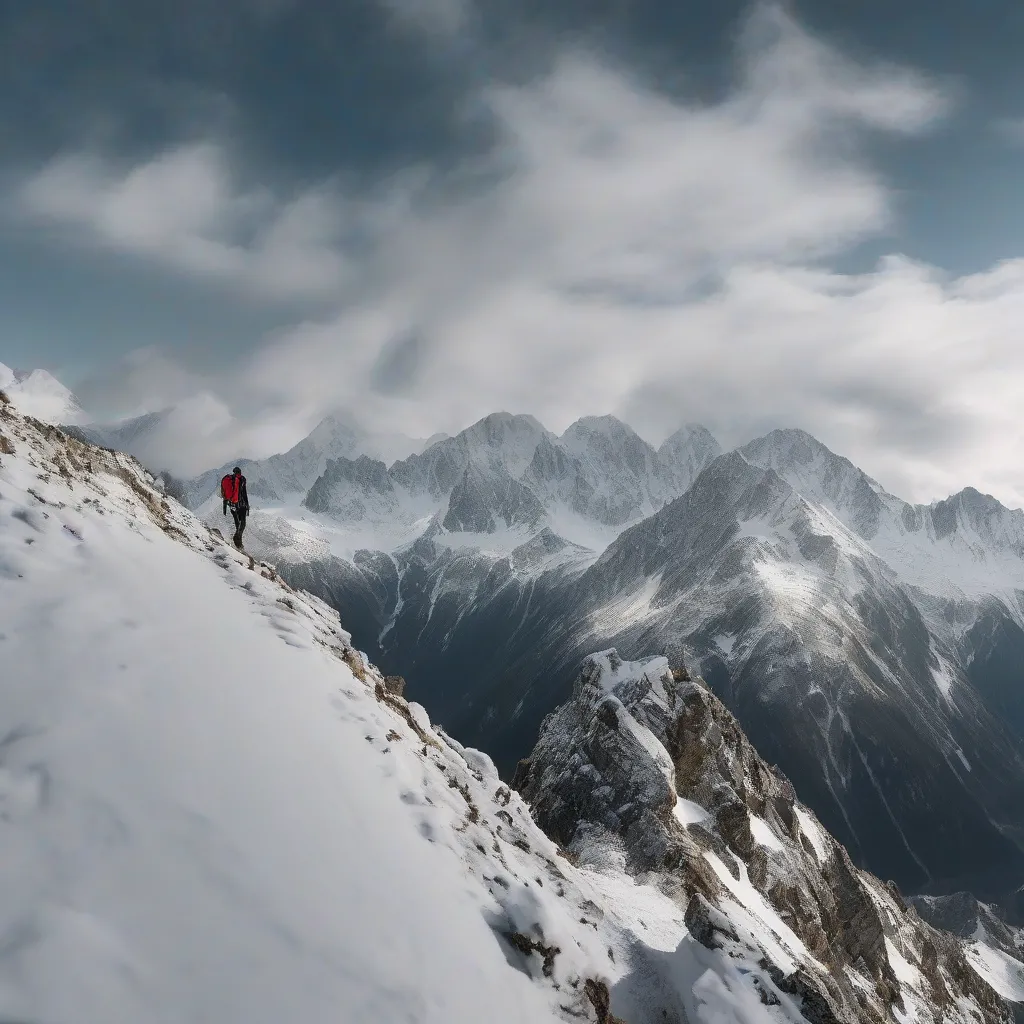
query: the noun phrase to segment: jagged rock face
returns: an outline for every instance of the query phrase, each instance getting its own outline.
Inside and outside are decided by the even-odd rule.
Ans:
[[[466,468],[460,482],[452,489],[446,514],[442,522],[443,527],[451,532],[493,533],[499,526],[536,528],[544,516],[545,510],[533,492],[504,472],[486,474],[473,464]]]
[[[701,471],[720,451],[717,441],[703,428],[695,426],[678,431],[657,452],[628,426],[611,416],[583,418],[570,426],[556,443],[550,440],[539,445],[524,480],[547,502],[560,501],[578,514],[606,525],[619,526],[658,509],[667,501],[683,493]]]
[[[500,521],[535,527],[545,515],[562,509],[604,526],[623,526],[661,507],[666,501],[679,495],[717,451],[716,441],[699,427],[678,434],[658,453],[625,425],[611,417],[582,419],[557,439],[532,417],[500,413],[489,416],[453,437],[440,439],[422,452],[392,465],[380,486],[404,496],[399,507],[415,504],[419,515],[432,502],[431,512],[449,510],[454,531],[492,533]],[[318,480],[306,502],[314,501],[318,512],[346,522],[354,499],[347,479],[328,474],[329,479]],[[366,505],[365,490],[354,497]]]
[[[742,949],[758,957],[780,990],[800,996],[805,1019],[831,1022],[892,1021],[916,1014],[920,1021],[1009,1020],[1008,1007],[968,964],[960,943],[922,922],[894,888],[855,868],[846,853],[796,799],[791,783],[759,758],[732,715],[701,681],[671,670],[665,658],[632,665],[612,651],[587,659],[569,701],[546,719],[534,751],[520,765],[514,780],[543,829],[584,861],[601,859],[600,848],[622,846],[627,870],[678,898],[693,936],[710,948]],[[763,932],[744,930],[738,905],[754,912]],[[783,969],[777,943],[793,958]]]
[[[945,896],[913,896],[911,901],[921,917],[937,928],[947,931],[962,938],[983,941],[1015,957],[1024,957],[1024,931],[1009,924],[999,909],[980,902],[970,892],[961,892]]]
[[[313,512],[326,513],[335,508],[349,520],[360,521],[370,516],[395,513],[399,505],[385,463],[361,455],[356,461],[344,458],[329,460],[322,474],[317,478],[304,499],[304,505]]]

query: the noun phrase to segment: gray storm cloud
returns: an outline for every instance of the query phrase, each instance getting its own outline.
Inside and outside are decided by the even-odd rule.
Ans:
[[[911,138],[939,127],[952,101],[939,85],[910,69],[855,61],[807,32],[779,7],[757,7],[738,45],[733,89],[711,104],[665,94],[593,52],[567,51],[539,76],[517,84],[493,81],[474,101],[489,113],[495,145],[454,168],[411,168],[367,197],[329,182],[291,194],[241,187],[226,147],[208,139],[160,154],[128,169],[74,153],[44,167],[22,187],[22,213],[145,259],[254,293],[315,298],[329,307],[265,340],[227,375],[190,382],[222,411],[217,431],[182,429],[166,459],[178,471],[199,470],[242,451],[256,455],[289,446],[323,414],[345,408],[371,426],[421,436],[459,428],[495,409],[531,412],[555,430],[589,413],[616,412],[655,442],[686,421],[704,421],[728,445],[778,425],[806,428],[905,497],[928,500],[970,483],[1018,505],[1024,498],[1024,477],[1016,468],[1024,358],[1015,339],[1024,301],[1024,262],[1009,262],[960,280],[892,253],[867,273],[841,272],[837,259],[894,226],[896,197],[862,144],[873,135]],[[150,401],[137,373],[111,377],[133,407]],[[458,31],[461,4],[444,14],[446,31]]]

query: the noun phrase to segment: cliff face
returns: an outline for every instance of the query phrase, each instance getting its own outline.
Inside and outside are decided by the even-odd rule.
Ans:
[[[1010,1018],[1009,1007],[972,967],[961,941],[926,924],[893,886],[855,868],[846,852],[799,802],[789,781],[760,758],[731,714],[702,682],[658,659],[642,663],[626,663],[612,650],[586,660],[570,701],[546,718],[535,750],[520,765],[513,784],[526,797],[540,826],[584,863],[602,864],[613,850],[636,881],[654,885],[684,908],[690,940],[746,963],[750,988],[767,1008],[789,997],[807,1020],[818,1022],[935,1021],[1002,1021]]]

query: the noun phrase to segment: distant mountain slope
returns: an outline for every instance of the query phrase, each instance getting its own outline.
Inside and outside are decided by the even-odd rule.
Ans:
[[[456,540],[437,518],[415,545],[343,560],[290,561],[287,569],[360,623],[356,633],[385,666],[409,675],[413,687],[458,734],[490,751],[508,773],[543,719],[564,695],[578,658],[594,647],[612,643],[631,655],[654,649],[688,654],[771,759],[777,761],[858,859],[909,887],[978,884],[992,898],[1024,874],[1024,675],[1024,624],[1017,592],[1024,592],[1021,515],[969,491],[929,508],[901,502],[847,461],[800,431],[777,431],[707,465],[686,493],[612,538],[604,552],[570,544],[545,520],[507,539],[489,533],[493,516],[472,524],[482,531]],[[660,456],[609,421],[583,421],[571,446],[534,429],[537,446],[523,479],[536,495],[539,480],[566,480],[580,451],[604,453],[610,473],[649,474]],[[530,566],[515,562],[512,551],[543,525],[561,552]],[[442,496],[462,464],[441,447],[421,474]],[[401,490],[380,464],[367,495]],[[442,506],[402,504],[409,526]],[[459,686],[456,665],[476,664],[475,684]],[[352,496],[358,478],[347,470],[343,490]],[[371,514],[388,517],[382,504]]]
[[[501,413],[390,467],[364,457],[331,458],[308,491],[302,515],[256,512],[250,530],[253,546],[344,612],[365,648],[388,669],[409,675],[410,685],[456,733],[492,753],[506,774],[524,753],[544,716],[564,697],[579,658],[596,647],[615,645],[629,656],[660,650],[690,657],[768,756],[779,763],[858,861],[912,889],[975,886],[988,899],[1019,886],[1024,860],[1024,516],[969,488],[931,507],[908,504],[802,430],[776,430],[725,455],[702,427],[685,427],[656,450],[613,417],[586,417],[557,437],[532,418]],[[458,669],[476,665],[471,683]]]
[[[0,362],[0,387],[21,412],[48,423],[77,423],[85,419],[85,414],[74,395],[46,370],[15,371]]]
[[[543,650],[547,664],[568,667],[581,648],[610,642],[627,651],[691,652],[716,691],[738,716],[764,754],[781,765],[836,835],[865,863],[913,888],[966,877],[993,892],[1024,872],[1024,762],[1022,737],[984,689],[971,682],[954,630],[933,628],[914,593],[868,544],[824,507],[807,499],[771,468],[762,470],[738,452],[723,456],[704,471],[687,494],[621,535],[591,567],[553,594],[519,630],[524,648],[459,723],[471,740],[501,755],[518,749],[564,690],[559,676],[543,676],[535,650]],[[546,624],[560,614],[565,630],[551,637]]]

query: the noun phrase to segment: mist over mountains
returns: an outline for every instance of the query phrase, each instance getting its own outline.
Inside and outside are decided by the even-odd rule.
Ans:
[[[289,579],[339,607],[361,648],[385,668],[408,677],[410,690],[463,740],[488,751],[507,775],[529,748],[545,715],[564,699],[582,655],[613,644],[629,658],[664,652],[693,664],[738,717],[764,755],[777,763],[857,859],[912,890],[969,886],[991,898],[1017,885],[1024,872],[1024,694],[1017,667],[1024,643],[1024,516],[969,488],[929,507],[905,502],[803,431],[777,430],[727,453],[702,426],[686,425],[656,449],[614,417],[585,417],[557,436],[532,417],[498,413],[388,465],[364,450],[360,440],[328,420],[291,452],[245,466],[256,505],[249,545],[279,562]],[[217,522],[216,470],[183,485],[190,505]]]
[[[928,506],[906,502],[803,431],[778,429],[729,452],[701,425],[686,424],[656,449],[615,417],[584,417],[558,436],[531,417],[496,412],[454,436],[407,443],[403,457],[385,461],[386,442],[330,417],[290,451],[262,460],[242,460],[255,508],[246,540],[252,550],[277,562],[291,583],[309,589],[339,608],[359,647],[384,668],[408,678],[410,691],[462,740],[489,752],[507,777],[530,748],[545,716],[565,698],[582,656],[611,645],[633,659],[663,653],[693,665],[859,862],[913,891],[942,892],[965,887],[992,899],[1017,888],[1024,872],[1024,685],[1024,515],[971,488]],[[184,502],[214,524],[219,520],[218,467],[198,477],[173,483]],[[80,427],[92,439],[142,453],[159,416],[117,425]]]

